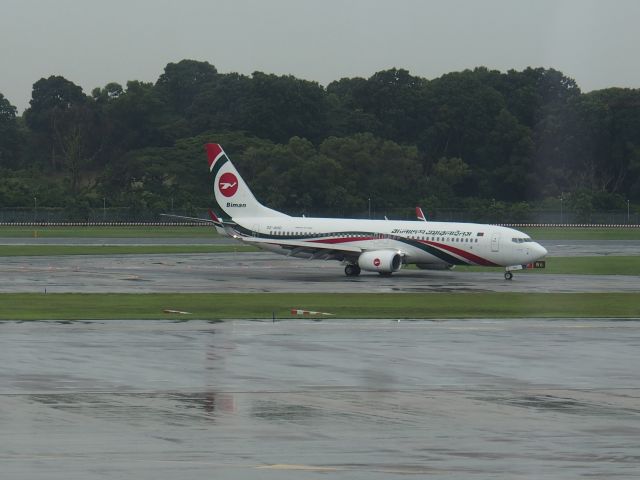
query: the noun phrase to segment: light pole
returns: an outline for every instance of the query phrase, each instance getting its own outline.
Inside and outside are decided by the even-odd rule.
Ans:
[[[560,200],[561,212],[561,222],[559,223],[563,224],[563,191],[561,194]]]
[[[34,196],[34,223],[36,222],[37,216],[37,198],[38,197]]]
[[[627,224],[630,224],[630,201],[628,198],[627,203]]]
[[[371,219],[371,199],[369,196],[368,201],[368,218]]]
[[[107,221],[106,220],[106,199],[107,198],[103,197],[103,222]]]

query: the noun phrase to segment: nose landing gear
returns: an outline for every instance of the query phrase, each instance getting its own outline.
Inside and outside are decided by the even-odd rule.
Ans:
[[[504,276],[505,280],[512,280],[513,276],[513,271],[517,270],[521,270],[525,267],[522,265],[515,265],[511,266],[506,266]]]

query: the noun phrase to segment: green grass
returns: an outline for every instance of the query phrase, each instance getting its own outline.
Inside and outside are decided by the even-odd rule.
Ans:
[[[255,247],[238,244],[228,245],[85,245],[0,245],[0,257],[5,256],[48,256],[71,255],[98,255],[157,254],[190,254],[236,252],[248,252],[259,251]]]
[[[0,226],[0,237],[23,238],[32,237],[53,238],[197,238],[217,236],[216,230],[211,226],[166,226],[122,226],[118,227],[106,226],[80,226],[66,227],[50,226],[44,227]]]
[[[549,257],[546,261],[546,268],[542,269],[533,269],[513,272],[515,275],[526,274],[565,274],[588,275],[640,275],[640,255],[638,256],[596,256],[574,257]],[[504,270],[501,266],[494,268],[457,266],[456,271],[488,271],[495,270],[496,272]]]
[[[203,319],[207,320],[230,319],[261,319],[270,320],[274,311],[278,319],[291,318],[290,308],[301,308],[332,313],[334,318],[408,318],[429,319],[462,318],[514,318],[523,317],[546,318],[566,317],[609,318],[640,318],[640,293],[568,293],[564,294],[510,293],[464,293],[402,294],[251,294],[191,294],[0,294],[0,320],[32,320],[47,319],[60,320],[105,319]],[[192,312],[189,316],[163,313],[164,308]]]
[[[587,228],[561,227],[515,227],[516,229],[528,234],[535,240],[640,240],[640,228],[607,228],[591,227]]]

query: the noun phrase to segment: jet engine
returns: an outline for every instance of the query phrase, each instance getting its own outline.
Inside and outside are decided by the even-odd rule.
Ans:
[[[402,267],[402,257],[398,252],[391,250],[379,250],[377,251],[368,251],[361,254],[358,259],[358,265],[362,270],[383,273],[388,273],[397,272]]]

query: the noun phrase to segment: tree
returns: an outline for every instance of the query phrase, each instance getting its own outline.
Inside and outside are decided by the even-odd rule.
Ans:
[[[426,87],[428,83],[425,79],[413,76],[406,70],[394,68],[376,73],[366,80],[361,78],[348,79],[344,78],[328,85],[327,92],[339,98],[342,104],[335,104],[333,120],[334,129],[340,134],[366,132],[399,142],[415,142],[423,127],[425,116]]]
[[[584,218],[589,210],[614,206],[627,199],[640,199],[640,90],[614,88],[582,94],[575,81],[554,69],[532,68],[504,73],[483,67],[445,74],[429,81],[398,67],[377,72],[368,78],[344,78],[329,84],[326,89],[314,81],[256,72],[249,76],[236,73],[221,74],[208,62],[183,60],[167,65],[155,84],[131,80],[124,86],[112,81],[86,95],[78,85],[58,75],[40,79],[34,84],[30,105],[22,117],[17,117],[15,108],[0,94],[0,159],[2,199],[28,202],[37,189],[39,202],[45,191],[56,192],[47,200],[57,204],[72,202],[81,210],[97,196],[109,196],[113,205],[133,201],[138,207],[158,210],[172,204],[185,209],[213,203],[212,188],[202,166],[202,144],[212,140],[223,143],[262,201],[293,213],[359,215],[366,210],[371,196],[373,211],[407,207],[424,198],[434,206],[445,199],[452,206],[479,206],[496,218],[506,218],[526,211],[523,203],[575,193],[576,208]],[[44,178],[26,182],[36,169],[22,171],[26,166],[35,166]]]
[[[223,75],[219,75],[215,82],[205,83],[194,97],[191,105],[186,114],[192,134],[197,134],[209,130],[221,131],[226,130],[247,131],[249,124],[249,119],[251,114],[249,110],[249,100],[251,89],[251,78],[247,76],[233,73]]]
[[[58,155],[59,148],[58,141],[61,129],[60,125],[67,123],[68,117],[75,114],[68,115],[72,109],[85,104],[87,99],[80,87],[60,76],[51,76],[46,79],[42,78],[33,85],[32,98],[30,102],[30,107],[26,110],[24,115],[27,124],[37,136],[37,142],[47,151],[51,153],[49,157],[51,168],[60,169],[60,161]]]
[[[119,83],[115,82],[110,82],[103,88],[98,87],[92,90],[92,97],[96,103],[101,104],[105,104],[113,101],[120,97],[124,93],[124,89]]]
[[[176,116],[170,110],[167,104],[163,102],[151,83],[135,81],[128,81],[125,92],[112,99],[103,109],[109,125],[108,134],[108,142],[115,157],[131,150],[153,146],[169,146],[178,138],[189,135],[185,125],[177,124]]]
[[[516,117],[505,108],[500,111],[494,120],[493,128],[486,138],[484,146],[480,147],[482,162],[476,170],[476,176],[477,188],[473,194],[477,196],[487,196],[501,200],[510,201],[519,201],[535,199],[540,191],[534,172],[532,131],[519,122]]]
[[[597,147],[598,159],[598,166],[602,178],[606,180],[606,191],[629,195],[633,185],[640,181],[639,172],[636,165],[640,148],[640,89],[611,88],[590,93],[583,96],[591,101],[597,101],[607,113],[604,119],[600,118],[599,130],[593,131],[591,135],[600,140]]]
[[[426,106],[428,120],[424,125],[419,144],[420,148],[431,160],[443,157],[459,157],[471,166],[484,165],[493,160],[487,157],[483,148],[490,133],[494,128],[499,113],[506,107],[504,97],[490,85],[483,82],[477,72],[469,70],[447,74],[429,83]]]
[[[246,127],[247,131],[255,135],[277,142],[287,142],[291,137],[298,136],[316,142],[322,139],[327,127],[327,113],[326,94],[323,88],[316,82],[297,79],[292,76],[278,76],[255,71],[251,77],[250,90],[247,101],[247,110]]]
[[[16,117],[17,110],[0,92],[0,168],[13,168],[17,167],[19,163],[20,141],[20,134]]]
[[[423,193],[423,170],[416,147],[400,145],[392,141],[377,138],[370,134],[358,134],[347,137],[326,139],[319,147],[319,152],[329,158],[335,159],[344,172],[337,186],[342,186],[349,195],[357,198],[360,211],[364,211],[371,196],[374,207],[384,210],[414,204]],[[355,212],[351,209],[350,214]]]
[[[184,115],[191,106],[196,96],[208,85],[214,83],[218,79],[218,74],[216,68],[207,62],[203,62],[185,59],[177,63],[170,63],[166,65],[163,75],[161,74],[155,85],[159,97],[171,107],[177,113]]]

